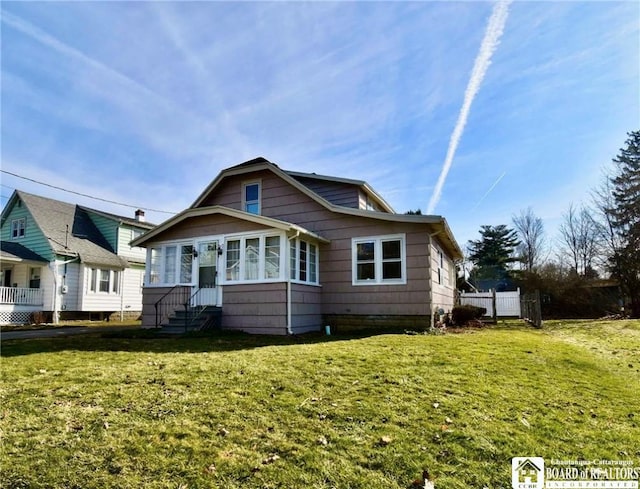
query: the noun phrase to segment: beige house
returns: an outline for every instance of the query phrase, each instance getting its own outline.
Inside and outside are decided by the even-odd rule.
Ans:
[[[222,171],[189,208],[133,241],[131,245],[147,247],[146,275],[143,293],[143,325],[150,328],[184,320],[209,314],[222,314],[214,326],[253,333],[295,334],[319,330],[328,324],[335,330],[359,328],[423,328],[429,325],[434,310],[453,308],[455,285],[455,261],[462,258],[462,253],[443,217],[397,214],[366,182],[283,170],[261,157]]]

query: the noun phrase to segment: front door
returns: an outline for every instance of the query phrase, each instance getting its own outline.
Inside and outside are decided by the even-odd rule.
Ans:
[[[218,256],[219,244],[217,240],[198,243],[198,285],[199,291],[195,294],[194,299],[195,305],[203,306],[208,305],[219,305],[220,296],[218,282]]]

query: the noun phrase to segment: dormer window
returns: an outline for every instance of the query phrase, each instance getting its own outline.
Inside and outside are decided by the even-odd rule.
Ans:
[[[260,207],[261,195],[260,182],[253,182],[249,183],[245,183],[243,186],[243,210],[246,212],[259,215],[261,210]]]
[[[25,217],[20,219],[16,219],[12,221],[11,228],[11,233],[12,239],[19,239],[25,236],[26,225],[26,221]]]

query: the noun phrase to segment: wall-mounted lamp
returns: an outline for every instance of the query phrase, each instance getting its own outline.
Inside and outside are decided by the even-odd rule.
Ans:
[[[217,251],[219,256],[222,256],[223,255],[223,251],[222,247],[218,247]]]
[[[198,251],[194,249],[192,255],[195,258],[199,257],[198,256]]]

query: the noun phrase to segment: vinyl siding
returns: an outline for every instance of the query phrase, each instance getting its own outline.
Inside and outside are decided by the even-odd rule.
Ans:
[[[283,335],[287,334],[286,283],[272,283],[268,284],[238,285],[229,285],[223,286],[223,306],[222,325],[223,329],[239,330],[251,333]]]
[[[90,290],[91,278],[91,267],[83,267],[82,273],[83,285],[83,294],[81,300],[81,311],[120,311],[122,302],[121,293],[105,292],[94,292]]]
[[[138,311],[142,311],[142,287],[145,271],[144,266],[133,266],[124,270],[123,275],[122,291],[124,296],[123,301],[123,308],[124,312]]]
[[[119,228],[117,240],[117,254],[122,257],[126,258],[129,262],[144,263],[146,258],[146,249],[139,247],[131,247],[130,243],[134,238],[134,228],[124,225]]]
[[[84,268],[80,263],[69,263],[67,264],[58,265],[59,280],[59,284],[57,292],[59,296],[60,311],[79,311],[82,297],[82,283],[80,279]],[[67,287],[67,294],[61,294],[61,287],[64,283]]]
[[[113,251],[117,250],[118,238],[118,222],[110,218],[87,211],[90,218],[93,221],[97,228],[104,237],[111,247]]]
[[[47,239],[44,235],[27,209],[24,203],[20,206],[16,202],[4,223],[0,232],[0,238],[2,241],[19,243],[39,255],[48,260],[53,260],[54,255]],[[25,237],[14,240],[11,235],[11,231],[12,221],[23,218],[27,219],[26,220]]]

